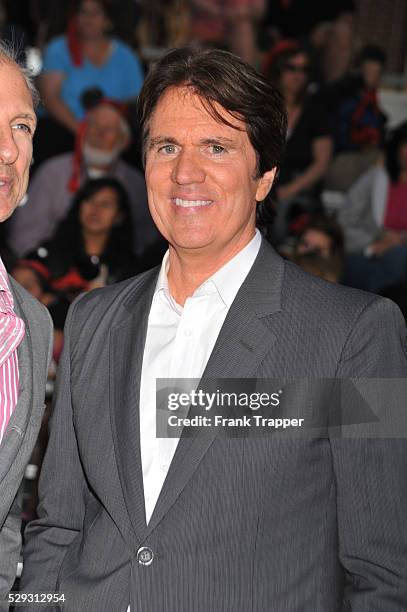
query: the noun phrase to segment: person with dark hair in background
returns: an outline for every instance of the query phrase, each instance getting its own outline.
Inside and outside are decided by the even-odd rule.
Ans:
[[[383,146],[385,135],[385,116],[379,105],[377,98],[377,93],[383,74],[386,62],[386,53],[379,47],[371,45],[363,48],[359,58],[359,74],[345,80],[338,88],[342,85],[342,96],[337,88],[336,92],[340,100],[336,125],[337,131],[335,135],[335,152],[358,150],[365,148]]]
[[[334,282],[339,282],[342,276],[344,260],[344,239],[343,232],[339,224],[332,218],[321,215],[317,215],[308,220],[300,231],[297,237],[292,256],[292,260],[303,268],[311,272],[320,269],[320,276]]]
[[[315,212],[318,205],[318,195],[320,186],[331,158],[332,146],[331,128],[328,115],[315,97],[308,94],[309,72],[311,67],[309,53],[295,41],[282,41],[274,50],[269,58],[266,70],[268,77],[284,96],[288,118],[287,140],[283,162],[276,186],[277,206],[277,215],[274,228],[274,240],[278,244],[284,241],[287,236],[289,222],[294,213],[301,211]]]
[[[87,181],[77,193],[67,216],[59,225],[53,238],[40,246],[32,253],[26,256],[25,261],[35,259],[43,270],[49,289],[57,295],[63,295],[70,303],[80,293],[125,279],[133,275],[138,271],[137,264],[133,251],[132,225],[127,194],[120,182],[113,178],[101,178]]]
[[[54,347],[53,356],[56,364],[59,360],[63,344],[63,329],[69,307],[74,298],[80,293],[125,279],[135,274],[140,268],[132,248],[132,224],[129,211],[128,196],[120,182],[112,178],[102,178],[89,181],[83,185],[76,195],[72,206],[66,218],[59,224],[54,238],[42,245],[24,259],[17,260],[11,270],[11,274],[17,281],[49,310],[54,326]]]
[[[342,259],[344,252],[344,238],[341,226],[332,218],[321,215],[315,215],[306,222],[298,234],[295,249],[296,252],[303,254],[307,252],[316,252],[323,257],[334,255]]]
[[[327,86],[321,93],[321,98],[330,110],[333,117],[334,133],[334,158],[328,169],[325,180],[325,187],[332,190],[347,191],[356,180],[361,175],[378,160],[384,147],[385,141],[385,129],[386,117],[378,102],[378,89],[380,85],[386,62],[386,54],[381,48],[373,45],[368,45],[362,49],[359,58],[357,71]]]
[[[47,114],[39,123],[39,134],[36,141],[40,146],[37,156],[43,159],[71,149],[79,124],[85,114],[83,99],[84,92],[97,88],[107,97],[124,102],[136,97],[141,87],[143,80],[142,68],[139,60],[130,47],[111,35],[114,19],[111,0],[74,0],[71,4],[70,14],[66,34],[52,39],[44,51],[43,68],[39,81],[40,90]]]
[[[158,378],[199,380],[242,379],[288,379],[403,377],[407,375],[406,330],[400,311],[389,301],[315,278],[279,256],[256,229],[256,207],[267,198],[282,157],[286,133],[285,105],[278,91],[250,66],[225,51],[176,48],[161,58],[147,78],[139,98],[148,197],[153,219],[170,244],[161,266],[127,281],[85,294],[74,303],[68,316],[49,443],[40,480],[38,519],[27,528],[22,590],[28,593],[64,593],[64,611],[197,612],[331,612],[343,609],[399,611],[407,606],[407,552],[401,544],[407,537],[404,511],[407,504],[407,440],[364,436],[351,439],[330,427],[317,437],[246,433],[235,438],[216,427],[199,427],[176,437],[156,436],[156,384]],[[332,405],[320,398],[317,406],[327,417]],[[42,609],[28,603],[23,610]],[[300,392],[299,403],[308,403]]]
[[[338,220],[344,230],[346,254],[344,282],[351,286],[370,291],[376,292],[407,279],[407,123],[394,132],[388,143],[385,167],[377,164],[364,173],[355,183],[349,191],[346,199],[338,214]]]

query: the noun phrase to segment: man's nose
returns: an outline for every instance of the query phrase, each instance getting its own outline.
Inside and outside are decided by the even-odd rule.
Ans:
[[[6,129],[2,129],[0,132],[0,162],[7,165],[13,164],[16,160],[18,156],[18,148],[15,142],[14,137],[12,130]]]
[[[199,159],[199,153],[189,150],[183,150],[176,158],[172,173],[172,179],[175,183],[182,184],[200,183],[204,182],[206,174],[202,164]]]

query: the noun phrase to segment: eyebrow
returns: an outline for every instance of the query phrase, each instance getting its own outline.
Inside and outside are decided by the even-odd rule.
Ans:
[[[232,146],[236,144],[234,140],[224,137],[216,137],[212,138],[207,138],[200,141],[200,144],[206,145],[215,144],[222,144],[230,146]]]
[[[149,149],[150,149],[159,144],[165,143],[172,144],[179,144],[179,143],[175,138],[169,137],[162,135],[164,136],[158,136],[154,138],[150,138],[149,141]]]
[[[230,146],[236,145],[235,140],[224,137],[218,136],[220,137],[214,137],[202,139],[199,141],[199,145],[224,144]],[[162,135],[149,139],[149,149],[150,149],[157,145],[165,143],[179,145],[180,143],[175,138]]]
[[[27,119],[31,121],[34,125],[35,128],[37,124],[37,120],[35,115],[31,113],[19,113],[13,117],[12,121],[13,121],[21,119]]]

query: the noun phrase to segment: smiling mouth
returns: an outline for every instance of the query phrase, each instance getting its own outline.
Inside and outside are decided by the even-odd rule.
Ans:
[[[0,181],[0,196],[5,197],[9,198],[12,192],[12,185],[11,181],[7,180],[5,181]]]
[[[186,208],[198,207],[202,207],[209,206],[214,201],[210,200],[189,200],[178,198],[173,198],[173,202],[174,202],[176,206]]]

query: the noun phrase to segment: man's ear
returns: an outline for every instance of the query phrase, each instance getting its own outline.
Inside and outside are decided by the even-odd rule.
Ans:
[[[270,191],[272,187],[276,173],[277,168],[274,168],[265,172],[258,181],[256,193],[256,201],[260,202],[264,200]]]

